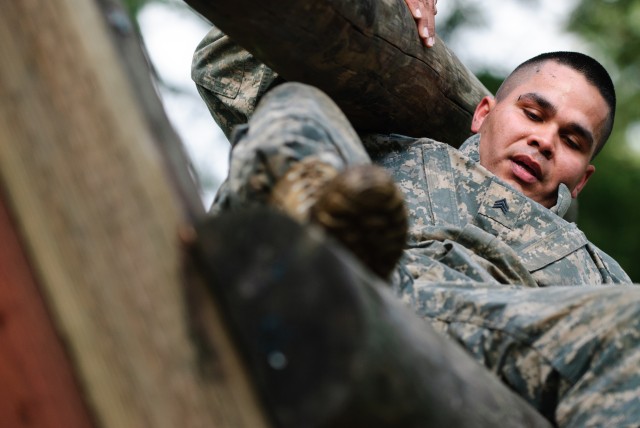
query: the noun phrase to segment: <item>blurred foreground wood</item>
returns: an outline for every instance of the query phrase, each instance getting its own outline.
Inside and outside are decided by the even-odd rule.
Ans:
[[[4,402],[42,403],[28,407],[32,422],[46,419],[57,426],[82,426],[93,420],[99,427],[262,427],[265,421],[237,356],[226,343],[223,325],[215,322],[215,308],[202,301],[212,317],[218,349],[210,364],[218,369],[203,374],[194,340],[190,336],[190,323],[184,300],[178,236],[179,225],[189,223],[203,213],[194,184],[188,181],[188,170],[176,136],[167,121],[149,77],[149,73],[131,23],[116,2],[78,0],[24,0],[4,3],[0,20],[0,184],[3,189],[3,205],[8,208],[44,305],[52,325],[26,336],[23,343],[45,334],[49,347],[35,348],[53,358],[21,366],[27,379],[40,375],[44,384],[56,381],[64,367],[74,368],[65,384],[78,389],[69,393],[68,413],[77,414],[77,424],[61,417],[66,411],[46,413],[56,405],[55,397],[40,395],[25,382],[22,389],[5,389],[7,378],[20,372],[0,359]],[[21,323],[18,314],[37,304],[37,294],[5,316],[7,323]],[[2,409],[1,421],[10,420],[22,411],[9,405]],[[10,271],[2,280],[20,288],[20,278]],[[7,352],[2,341],[4,356],[20,355],[19,343]]]
[[[471,118],[478,102],[489,92],[438,38],[435,48],[428,49],[419,42],[416,26],[403,0],[184,0],[259,59],[270,66],[288,80],[306,83],[319,87],[335,100],[358,131],[371,131],[433,138],[458,147],[470,134]]]

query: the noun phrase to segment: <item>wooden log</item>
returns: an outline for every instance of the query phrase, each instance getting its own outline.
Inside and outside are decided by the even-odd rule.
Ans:
[[[263,398],[278,425],[284,427],[494,427],[498,426],[545,427],[551,426],[543,417],[476,362],[460,347],[411,313],[383,283],[364,271],[352,256],[316,232],[304,228],[287,217],[264,209],[229,214],[206,222],[197,229],[197,239],[190,252],[194,264],[231,325]]]
[[[208,311],[215,332],[215,350],[209,363],[219,370],[204,372],[198,361],[197,347],[191,337],[191,324],[184,300],[178,238],[178,227],[204,211],[195,205],[196,187],[185,179],[187,165],[176,161],[180,144],[167,123],[127,13],[110,1],[62,0],[23,0],[4,4],[0,16],[0,187],[5,190],[3,199],[13,219],[51,323],[48,329],[58,332],[83,399],[97,427],[260,427],[268,425],[245,372],[228,340],[224,326],[217,322],[215,306]],[[31,395],[25,399],[53,400],[40,405],[49,408],[56,403],[55,397]],[[26,378],[37,376],[37,365],[24,365]],[[0,373],[11,374],[12,367],[0,358]],[[3,348],[2,356],[19,355],[16,348]],[[80,426],[61,420],[49,420],[57,426]],[[59,357],[52,351],[50,364],[58,366]],[[181,170],[168,173],[168,164]],[[71,409],[83,403],[68,403]]]
[[[316,86],[328,93],[344,111],[357,130],[404,134],[419,137],[427,136],[457,146],[470,134],[471,118],[476,105],[489,92],[439,39],[434,48],[428,49],[421,44],[414,22],[403,0],[184,0],[190,5],[261,60],[278,72],[287,80],[298,81]]]

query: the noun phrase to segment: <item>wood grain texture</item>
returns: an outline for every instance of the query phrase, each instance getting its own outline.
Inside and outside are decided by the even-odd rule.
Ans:
[[[99,426],[110,427],[264,427],[264,418],[233,350],[224,343],[225,329],[219,328],[216,362],[223,368],[215,376],[203,374],[197,362],[197,350],[189,335],[189,316],[185,308],[177,229],[187,219],[185,203],[166,169],[167,161],[160,149],[167,144],[176,144],[175,135],[159,132],[146,112],[161,109],[154,91],[142,91],[123,65],[114,41],[135,35],[122,10],[111,4],[102,11],[97,2],[82,0],[24,0],[4,4],[0,20],[0,181],[16,222],[54,324],[64,342],[87,403]],[[137,73],[151,87],[147,70]],[[141,92],[154,94],[140,100]],[[152,109],[143,107],[143,103],[152,103]]]
[[[280,73],[285,79],[311,84],[325,91],[335,100],[358,130],[402,134],[419,137],[429,137],[458,146],[470,135],[471,118],[476,105],[489,92],[440,40],[431,50],[423,46],[418,38],[416,26],[402,0],[185,0],[190,5],[261,60]]]

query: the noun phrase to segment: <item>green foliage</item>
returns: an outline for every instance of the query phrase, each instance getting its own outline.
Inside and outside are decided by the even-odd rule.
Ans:
[[[475,73],[476,76],[487,89],[493,94],[495,94],[502,83],[505,77],[506,76],[497,76],[490,72],[486,71],[483,71]]]
[[[481,5],[465,0],[447,0],[451,5],[452,12],[444,20],[442,15],[438,15],[436,21],[436,31],[439,37],[446,41],[450,39],[452,34],[458,29],[464,26],[468,27],[471,26],[481,27],[486,25],[485,10]]]
[[[589,239],[618,261],[636,283],[640,278],[640,268],[637,262],[637,256],[640,250],[640,224],[635,217],[639,203],[635,197],[637,190],[640,186],[640,175],[637,161],[632,158],[619,158],[604,151],[597,163],[597,172],[594,179],[586,186],[580,198],[578,223]]]

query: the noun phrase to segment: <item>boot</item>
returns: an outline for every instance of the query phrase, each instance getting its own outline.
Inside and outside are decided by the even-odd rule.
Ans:
[[[400,257],[405,246],[407,233],[407,216],[402,195],[390,176],[383,168],[369,164],[350,167],[341,173],[329,165],[314,158],[308,158],[294,165],[277,183],[271,195],[271,203],[285,212],[299,222],[317,224],[327,233],[348,249],[368,268],[383,279],[388,279]]]

